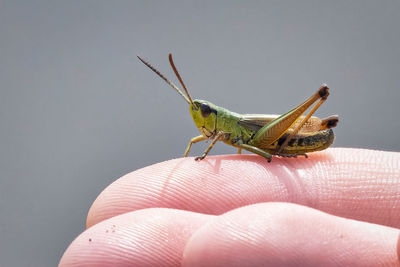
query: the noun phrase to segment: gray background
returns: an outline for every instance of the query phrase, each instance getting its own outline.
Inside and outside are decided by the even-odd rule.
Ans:
[[[189,114],[187,105],[175,92],[137,60],[136,54],[142,55],[167,76],[176,81],[167,59],[168,52],[172,52],[178,68],[194,98],[206,99],[239,113],[282,113],[297,105],[316,90],[323,81],[332,88],[329,99],[316,114],[322,117],[338,113],[341,119],[336,131],[335,146],[358,147],[396,151],[400,150],[399,134],[400,124],[398,119],[400,94],[400,1],[251,1],[63,1],[0,1],[0,266],[55,266],[71,241],[84,229],[87,211],[98,194],[113,181],[126,173],[150,164],[181,156],[190,138],[198,134]],[[232,148],[219,144],[210,154],[235,153]],[[205,148],[205,144],[195,144],[190,155],[199,154]]]

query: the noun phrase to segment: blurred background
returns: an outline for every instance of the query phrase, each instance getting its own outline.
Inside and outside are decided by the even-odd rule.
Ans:
[[[238,113],[284,113],[306,99],[325,81],[331,89],[329,99],[315,115],[323,117],[337,113],[340,117],[334,146],[356,147],[394,151],[399,151],[400,49],[400,1],[116,1],[0,1],[0,260],[0,266],[55,266],[72,240],[84,230],[87,211],[101,191],[120,176],[147,165],[182,156],[189,140],[198,134],[189,114],[188,106],[181,97],[137,59],[135,55],[141,55],[172,80],[178,83],[168,63],[168,52],[173,53],[175,62],[193,97],[207,100]],[[233,148],[218,143],[210,154],[237,153]],[[191,155],[199,155],[207,147],[203,142],[193,145]]]

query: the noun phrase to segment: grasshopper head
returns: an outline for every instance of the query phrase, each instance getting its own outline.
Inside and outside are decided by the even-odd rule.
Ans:
[[[194,122],[201,133],[206,137],[212,137],[216,129],[217,111],[217,106],[207,101],[203,100],[194,100],[192,105],[190,103],[190,113]]]

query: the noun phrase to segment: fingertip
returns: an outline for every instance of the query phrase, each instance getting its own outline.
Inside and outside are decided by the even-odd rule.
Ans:
[[[191,158],[182,158],[166,161],[137,170],[126,175],[115,181],[101,192],[90,208],[87,218],[87,227],[114,216],[135,210],[156,207],[180,209],[209,214],[220,214],[241,205],[246,205],[250,201],[255,204],[263,194],[261,189],[271,184],[264,178],[266,159],[253,155],[225,155],[223,156],[211,156],[199,162]],[[255,184],[261,182],[265,184],[254,190]],[[278,163],[268,164],[269,169]],[[255,179],[259,182],[250,181]]]
[[[201,213],[217,215],[239,207],[256,203],[272,201],[291,202],[316,208],[339,216],[391,226],[400,225],[400,214],[395,212],[400,207],[393,195],[400,194],[398,183],[400,175],[400,153],[368,150],[362,149],[336,148],[310,154],[308,158],[274,158],[270,164],[265,159],[256,155],[234,155],[210,156],[199,162],[191,158],[180,158],[152,165],[128,174],[117,180],[105,189],[94,202],[88,213],[87,227],[114,216],[139,209],[158,207],[187,210]]]
[[[59,264],[60,267],[69,266],[175,266],[180,265],[184,247],[189,238],[195,230],[212,218],[211,216],[184,211],[167,209],[158,209],[147,209],[123,214],[101,222],[91,227],[78,236],[69,246],[62,257]]]

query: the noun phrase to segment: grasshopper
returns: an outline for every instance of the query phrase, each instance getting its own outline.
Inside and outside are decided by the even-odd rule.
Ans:
[[[195,137],[191,139],[184,154],[186,158],[192,145],[193,144],[205,140],[211,140],[211,143],[201,156],[195,158],[196,161],[204,159],[217,141],[221,141],[238,149],[238,154],[241,154],[242,149],[256,154],[266,158],[269,163],[273,156],[288,157],[296,157],[300,155],[307,157],[307,152],[319,151],[327,148],[333,143],[334,135],[331,128],[335,127],[338,122],[338,116],[334,115],[327,118],[321,119],[312,115],[326,100],[329,94],[329,89],[326,84],[322,84],[318,90],[310,97],[302,103],[293,109],[282,115],[275,115],[239,114],[218,106],[208,101],[204,100],[192,99],[173,61],[171,53],[169,55],[169,61],[171,66],[184,90],[186,95],[182,91],[155,68],[142,58],[138,56],[139,60],[152,70],[180,94],[189,105],[190,113],[193,120],[201,135]],[[306,110],[314,104],[316,103],[306,116],[303,116]]]

